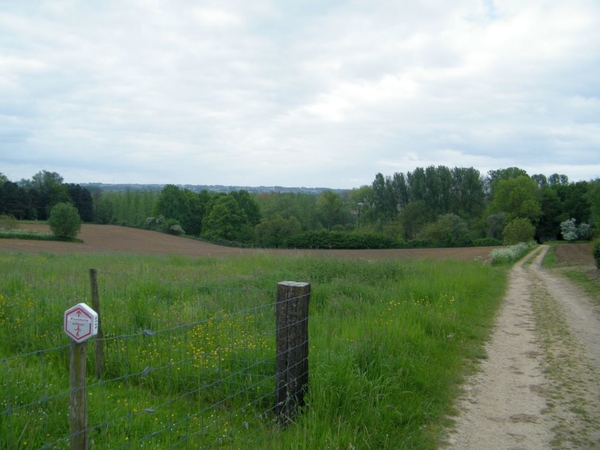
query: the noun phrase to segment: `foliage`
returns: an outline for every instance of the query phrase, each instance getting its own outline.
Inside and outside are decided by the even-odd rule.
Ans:
[[[590,239],[592,236],[592,229],[590,224],[584,223],[577,225],[575,217],[560,223],[561,234],[562,234],[564,240],[570,241],[574,241],[578,239]]]
[[[534,238],[535,228],[527,218],[516,218],[507,224],[503,231],[503,241],[505,245],[513,245],[518,243],[531,241]]]
[[[180,224],[176,219],[168,219],[161,222],[160,225],[163,231],[169,234],[180,236],[185,234],[184,230]]]
[[[596,239],[593,244],[592,249],[593,256],[595,260],[596,266],[599,270],[600,268],[600,239]]]
[[[373,249],[398,248],[398,242],[382,234],[360,233],[350,233],[322,230],[320,231],[309,231],[288,239],[287,244],[287,248],[310,249]]]
[[[421,234],[423,239],[427,240],[435,247],[463,247],[470,246],[472,242],[471,234],[465,220],[452,213],[439,216],[436,222],[431,223],[426,226]]]
[[[286,246],[288,240],[301,233],[301,225],[298,219],[293,216],[285,220],[281,215],[277,215],[270,219],[264,219],[260,224],[256,225],[255,230],[256,238],[259,245],[264,247],[277,248]]]
[[[564,239],[568,241],[573,241],[577,240],[578,236],[576,222],[577,221],[573,218],[560,223],[561,233]]]
[[[492,266],[512,264],[519,260],[538,245],[533,241],[528,242],[521,242],[515,245],[499,249],[494,249],[490,254],[491,262]]]
[[[534,180],[524,174],[516,178],[508,180],[504,179],[499,180],[495,186],[494,191],[494,196],[490,205],[490,213],[497,213],[504,212],[506,215],[506,221],[509,222],[517,218],[523,218],[527,219],[532,223],[537,223],[542,213],[541,206],[538,199],[538,187]]]
[[[229,195],[225,195],[217,198],[208,215],[204,218],[202,226],[203,228],[203,237],[212,240],[223,239],[231,241],[239,240],[243,225],[247,224],[247,218],[244,212],[239,206],[234,197]]]
[[[504,243],[502,241],[497,239],[491,238],[479,238],[473,240],[472,245],[476,247],[483,246],[500,246]]]
[[[48,222],[50,228],[55,235],[59,237],[73,238],[76,237],[80,230],[81,226],[81,220],[77,210],[71,203],[59,203],[52,208]]]
[[[0,215],[0,229],[7,230],[11,230],[18,229],[19,225],[18,221],[14,216],[10,215]]]

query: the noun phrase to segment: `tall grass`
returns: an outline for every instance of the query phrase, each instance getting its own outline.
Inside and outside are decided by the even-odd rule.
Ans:
[[[0,448],[28,447],[37,448],[54,441],[54,448],[66,448],[68,400],[68,338],[62,332],[62,315],[67,308],[81,301],[89,303],[88,268],[97,268],[108,357],[103,380],[89,379],[88,403],[96,448],[167,448],[181,445],[196,448],[212,443],[210,448],[339,449],[435,449],[463,378],[480,358],[506,284],[506,267],[491,267],[478,262],[390,260],[372,261],[309,257],[248,256],[223,259],[143,256],[26,254],[0,253],[0,408]],[[274,399],[274,300],[276,283],[285,279],[312,283],[309,329],[310,341],[310,386],[305,409],[293,424],[280,430],[269,413]]]

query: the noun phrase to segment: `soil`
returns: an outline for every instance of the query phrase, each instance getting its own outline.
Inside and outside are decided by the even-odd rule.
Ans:
[[[176,254],[192,257],[243,255],[258,252],[274,254],[314,254],[343,257],[372,259],[381,258],[431,258],[469,260],[487,260],[494,247],[448,248],[440,249],[397,249],[375,250],[319,250],[245,249],[221,246],[197,240],[173,236],[156,232],[117,226],[84,224],[78,236],[84,243],[67,243],[63,242],[8,239],[0,239],[0,250],[29,252],[72,253],[111,252],[146,254]],[[22,224],[20,228],[42,232],[50,232],[46,224]]]
[[[600,299],[590,297],[560,275],[560,269],[545,270],[540,264],[549,247],[542,246],[515,265],[511,271],[508,291],[497,320],[495,331],[486,347],[487,359],[483,360],[477,373],[468,380],[458,404],[459,414],[443,448],[450,449],[533,449],[595,449],[600,447]],[[559,245],[556,252],[558,261],[567,264],[593,263],[593,259],[585,255],[585,245]],[[594,270],[592,266],[582,265],[581,270]]]

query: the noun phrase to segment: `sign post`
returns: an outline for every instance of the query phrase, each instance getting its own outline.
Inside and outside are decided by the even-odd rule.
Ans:
[[[83,302],[64,311],[64,331],[71,339],[70,380],[71,391],[70,404],[70,450],[88,450],[87,425],[86,384],[86,366],[87,340],[96,335],[98,331],[98,314]]]

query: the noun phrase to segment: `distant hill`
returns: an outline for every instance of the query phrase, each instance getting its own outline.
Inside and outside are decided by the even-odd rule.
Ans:
[[[188,189],[194,192],[200,192],[204,190],[211,192],[220,192],[227,193],[235,191],[245,190],[251,193],[269,193],[273,192],[282,193],[304,193],[317,195],[325,191],[333,191],[339,193],[345,192],[345,190],[339,189],[333,189],[322,187],[315,188],[299,187],[267,186],[260,186],[256,187],[246,186],[205,185],[193,185],[183,184],[185,185],[174,184],[182,189]],[[108,192],[123,192],[129,190],[159,191],[163,189],[166,184],[116,184],[94,183],[80,183],[80,186],[86,188],[92,192],[98,190]]]

